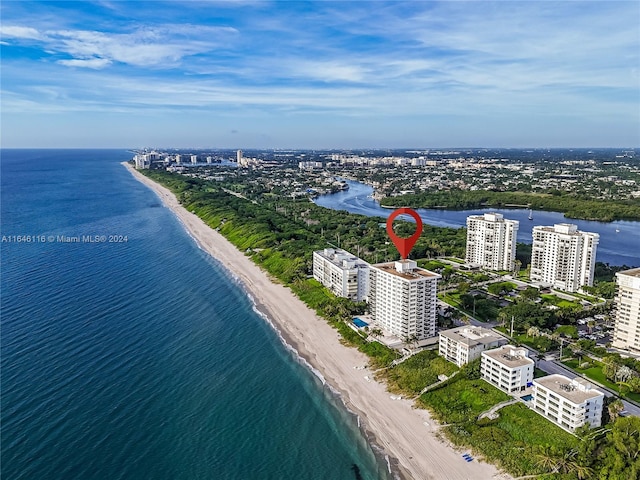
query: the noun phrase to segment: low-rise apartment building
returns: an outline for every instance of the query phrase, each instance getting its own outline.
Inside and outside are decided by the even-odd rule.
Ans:
[[[507,393],[514,393],[524,391],[533,380],[535,363],[528,355],[528,351],[524,348],[508,345],[504,345],[496,349],[485,351],[481,353],[481,377],[493,385]]]
[[[506,343],[506,339],[490,330],[481,327],[467,326],[463,326],[439,332],[439,354],[449,361],[460,367],[480,357],[482,352],[497,347]]]
[[[591,428],[600,426],[602,417],[604,394],[595,388],[586,380],[577,378],[572,380],[562,375],[554,374],[533,380],[533,409],[566,430],[573,432],[582,425],[588,424]]]

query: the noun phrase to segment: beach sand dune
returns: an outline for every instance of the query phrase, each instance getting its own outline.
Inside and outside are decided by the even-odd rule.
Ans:
[[[285,340],[314,368],[322,375],[329,385],[339,392],[345,405],[360,416],[362,425],[374,438],[373,442],[385,451],[402,477],[420,480],[466,480],[509,479],[508,475],[499,472],[495,466],[474,460],[468,463],[461,457],[462,453],[435,437],[438,427],[427,411],[414,408],[411,400],[401,399],[387,392],[385,385],[375,381],[369,369],[353,368],[367,365],[368,357],[353,348],[348,348],[340,343],[340,335],[293,294],[290,289],[270,279],[268,275],[220,234],[206,225],[201,219],[181,206],[172,192],[141,174],[126,162],[124,164],[138,180],[155,192],[166,206],[174,213],[203,249],[219,261],[243,282],[261,310],[268,316]]]

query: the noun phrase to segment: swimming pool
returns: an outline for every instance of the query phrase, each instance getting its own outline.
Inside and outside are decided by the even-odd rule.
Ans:
[[[352,319],[353,324],[360,328],[363,328],[368,326],[370,325],[359,318],[358,319],[357,317]]]

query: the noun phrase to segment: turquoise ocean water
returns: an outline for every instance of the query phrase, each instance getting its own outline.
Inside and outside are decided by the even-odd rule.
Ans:
[[[1,160],[2,201],[1,288],[1,479],[29,479],[388,479],[385,460],[378,459],[357,426],[357,419],[345,410],[330,391],[286,348],[234,278],[196,244],[154,194],[136,180],[118,163],[131,157],[131,152],[112,150],[3,150]],[[66,237],[81,237],[79,242],[65,242]]]

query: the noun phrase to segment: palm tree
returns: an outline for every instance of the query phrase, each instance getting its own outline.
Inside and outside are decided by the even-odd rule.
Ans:
[[[383,335],[383,333],[381,329],[377,327],[374,328],[370,330],[370,335],[376,338],[377,338]]]
[[[621,400],[620,399],[616,399],[607,406],[607,408],[611,422],[614,422],[618,417],[620,413],[624,410],[624,406]]]
[[[557,473],[559,465],[559,454],[555,448],[549,445],[543,445],[538,448],[538,452],[535,456],[536,460],[535,465],[551,473]]]
[[[419,340],[417,335],[416,334],[412,334],[409,338],[409,340],[412,344],[414,349],[414,351],[417,346],[418,340]]]
[[[538,327],[532,326],[527,331],[527,336],[531,337],[533,337],[531,338],[540,336],[540,331]]]
[[[539,448],[539,453],[536,454],[536,465],[544,469],[553,474],[558,473],[575,473],[579,480],[587,479],[593,474],[593,470],[589,467],[581,465],[575,458],[578,450],[572,449],[563,454],[556,448],[552,446],[546,445]]]
[[[624,365],[621,365],[617,370],[615,374],[615,377],[616,381],[621,383],[626,382],[632,375],[633,377],[633,372],[628,366]]]

